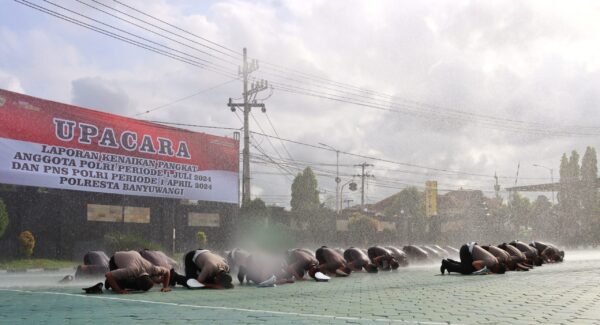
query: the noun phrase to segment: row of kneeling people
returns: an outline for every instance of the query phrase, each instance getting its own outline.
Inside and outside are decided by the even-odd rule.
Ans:
[[[390,270],[409,265],[409,261],[422,261],[430,258],[427,248],[436,254],[450,254],[442,248],[424,247],[409,245],[401,249],[391,246],[374,246],[367,249],[352,247],[345,250],[323,246],[315,251],[301,248],[287,250],[286,258],[279,258],[257,253],[252,254],[242,249],[235,249],[225,252],[224,257],[205,249],[194,250],[187,253],[184,258],[183,273],[177,273],[178,263],[161,251],[149,250],[116,252],[110,259],[103,251],[91,251],[84,255],[84,264],[78,267],[74,278],[68,275],[63,281],[93,277],[103,275],[107,278],[105,283],[86,288],[86,292],[95,293],[102,292],[102,287],[121,293],[126,293],[130,290],[147,291],[156,284],[163,284],[161,291],[170,291],[170,287],[180,285],[189,288],[233,288],[231,273],[236,271],[239,283],[249,282],[262,286],[270,286],[304,280],[306,275],[318,281],[326,281],[331,276],[348,276],[351,272],[363,270],[373,273],[383,270]]]
[[[564,258],[564,252],[552,244],[534,241],[529,244],[516,240],[509,243],[503,243],[499,245],[479,245],[474,242],[462,245],[459,251],[460,262],[452,259],[443,259],[441,263],[440,270],[442,274],[454,272],[466,275],[473,274],[487,274],[491,273],[502,274],[508,271],[528,271],[536,266],[540,266],[546,263],[551,263],[562,262]]]
[[[84,264],[77,268],[75,278],[82,278],[104,275],[107,281],[85,289],[88,293],[100,293],[104,287],[118,293],[126,293],[132,290],[147,291],[156,284],[162,284],[161,292],[170,291],[170,287],[178,285],[189,288],[222,288],[226,289],[234,287],[231,274],[237,272],[237,278],[241,285],[245,282],[263,286],[271,286],[304,280],[306,275],[318,281],[326,281],[332,276],[345,277],[356,271],[375,273],[382,270],[394,270],[402,266],[407,266],[411,260],[417,261],[429,258],[428,248],[410,245],[402,248],[375,246],[365,249],[351,247],[345,250],[323,246],[314,251],[302,248],[289,249],[285,258],[278,258],[258,253],[250,253],[242,249],[235,249],[225,252],[225,257],[206,249],[199,249],[188,252],[184,257],[183,273],[177,273],[178,266],[177,262],[162,252],[151,250],[117,252],[110,258],[103,252],[97,251],[88,252],[84,257]],[[482,270],[500,274],[507,270],[525,270],[545,262],[562,261],[564,253],[552,245],[536,242],[529,245],[517,241],[496,246],[480,246],[475,243],[464,244],[456,253],[460,256],[460,262],[448,258],[442,260],[441,271],[469,274]],[[437,249],[436,255],[442,254],[451,255],[451,252],[441,253]]]

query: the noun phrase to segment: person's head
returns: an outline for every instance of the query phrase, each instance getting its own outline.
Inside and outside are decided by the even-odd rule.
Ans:
[[[348,266],[343,266],[341,270],[345,273],[347,274],[351,274],[352,273],[352,269]]]
[[[378,268],[375,264],[371,263],[364,265],[365,270],[369,273],[376,273],[378,272]]]
[[[315,278],[315,275],[318,270],[317,265],[315,264],[310,264],[308,268],[308,273],[310,277]]]
[[[490,269],[493,273],[498,274],[504,274],[506,271],[506,267],[503,265],[505,264],[497,263]]]
[[[150,290],[153,286],[155,282],[151,280],[153,279],[147,274],[145,274],[135,278],[135,287],[137,290],[146,291]]]
[[[222,286],[224,288],[229,289],[235,287],[232,283],[232,278],[229,274],[224,271],[220,271],[216,276],[215,279],[215,283]]]
[[[400,265],[396,259],[391,259],[390,263],[390,267],[394,270],[398,269]]]

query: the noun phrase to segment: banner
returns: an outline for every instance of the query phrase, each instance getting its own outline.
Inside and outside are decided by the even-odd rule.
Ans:
[[[118,194],[238,203],[239,142],[233,139],[180,129],[18,94],[0,89],[0,183]]]
[[[426,191],[425,195],[426,203],[426,215],[429,217],[438,215],[437,214],[437,181],[426,181]]]

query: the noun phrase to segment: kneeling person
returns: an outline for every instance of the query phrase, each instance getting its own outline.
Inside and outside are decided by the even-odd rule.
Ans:
[[[114,253],[109,262],[110,271],[105,274],[106,278],[106,287],[120,294],[128,293],[128,290],[136,290],[147,291],[153,287],[154,283],[151,277],[159,277],[163,285],[162,292],[166,292],[170,291],[169,284],[170,276],[170,272],[167,268],[154,265],[144,258],[137,251],[123,251]]]
[[[186,279],[195,279],[205,287],[207,288],[220,289],[224,288],[227,289],[233,288],[232,279],[229,273],[229,266],[224,258],[205,249],[189,251],[185,256],[185,275]]]
[[[364,268],[367,272],[372,273],[377,273],[378,269],[376,265],[371,262],[367,254],[366,254],[359,248],[352,247],[344,251],[343,256],[347,262],[349,267],[354,271],[359,271]]]
[[[496,258],[492,254],[485,250],[475,243],[471,243],[461,246],[459,253],[461,262],[455,261],[451,259],[444,259],[440,268],[441,273],[444,274],[444,271],[460,273],[466,275],[471,274],[486,267],[490,272],[501,274],[505,273],[505,269],[504,265],[500,264]]]

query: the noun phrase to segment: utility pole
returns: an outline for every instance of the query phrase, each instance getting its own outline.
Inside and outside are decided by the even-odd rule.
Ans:
[[[374,176],[369,174],[365,174],[365,167],[372,166],[374,165],[363,162],[362,164],[354,165],[356,167],[361,167],[361,174],[353,176],[361,177],[361,210],[364,210],[364,193],[365,185],[364,187],[365,182],[365,178],[371,177],[375,177]]]
[[[336,152],[336,176],[335,180],[336,184],[336,212],[339,214],[342,207],[342,203],[339,196],[340,190],[340,184],[341,180],[339,176],[339,155],[340,151],[337,149],[333,147],[323,143],[319,143],[319,145],[326,147]]]
[[[343,201],[347,203],[347,208],[349,208],[351,202],[353,202],[353,200],[351,199],[346,199]]]
[[[249,115],[253,107],[260,107],[262,112],[267,112],[264,103],[257,103],[255,99],[257,93],[268,88],[268,83],[264,80],[252,83],[249,90],[248,83],[249,75],[259,68],[258,60],[254,59],[250,62],[248,62],[247,55],[247,49],[243,48],[243,61],[238,70],[238,75],[242,77],[243,81],[243,94],[242,92],[243,103],[233,103],[230,97],[227,106],[230,107],[231,111],[235,112],[237,108],[242,108],[244,116],[244,135],[242,185],[242,206],[251,200],[250,183],[250,171],[249,148],[250,144],[249,121]]]

